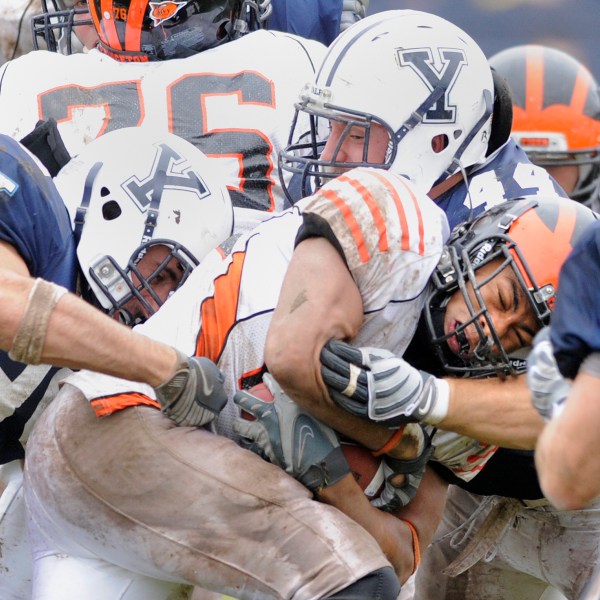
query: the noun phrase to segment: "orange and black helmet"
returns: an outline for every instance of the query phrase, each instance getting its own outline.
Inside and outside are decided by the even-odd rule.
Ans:
[[[270,0],[88,0],[89,13],[99,39],[98,48],[120,61],[137,61],[160,60],[185,57],[227,42],[253,30],[266,27],[272,9]],[[68,30],[68,36],[80,24],[73,19],[72,11],[66,10],[57,12],[45,6],[45,14],[37,17],[37,34],[34,22],[34,36],[45,36],[46,40],[60,37],[55,31],[61,27]],[[60,0],[48,0],[55,5]]]
[[[480,290],[506,269],[511,269],[515,276],[514,280],[521,289],[540,329],[549,322],[558,289],[560,269],[579,237],[599,216],[581,203],[566,198],[530,196],[509,200],[489,209],[471,221],[455,228],[432,275],[432,291],[426,301],[425,314],[434,347],[447,371],[472,376],[505,375],[523,373],[526,365],[522,359],[511,357],[503,346]],[[443,317],[448,300],[458,289],[462,294],[471,316],[447,335],[443,327]],[[467,349],[465,330],[473,325],[480,339],[475,350]],[[457,356],[449,351],[448,341],[452,336],[457,338],[457,346],[465,349],[465,355]],[[477,276],[477,270],[495,260],[493,271],[482,281]]]
[[[579,167],[578,181],[570,197],[586,203],[597,187],[600,176],[600,93],[597,82],[585,66],[565,52],[553,48],[536,45],[522,45],[503,50],[489,59],[491,67],[507,81],[513,98],[513,115],[512,136],[528,154],[532,162],[544,167],[574,165]]]

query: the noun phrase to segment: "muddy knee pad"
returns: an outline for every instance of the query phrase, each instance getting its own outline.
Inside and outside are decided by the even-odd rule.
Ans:
[[[398,579],[394,571],[391,567],[383,567],[372,572],[345,588],[325,598],[325,600],[397,600],[401,587]]]

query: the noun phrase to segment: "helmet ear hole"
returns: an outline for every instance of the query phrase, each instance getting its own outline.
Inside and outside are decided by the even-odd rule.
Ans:
[[[449,142],[447,134],[439,134],[434,137],[431,141],[432,150],[436,153],[442,152],[446,147],[447,149]]]
[[[117,218],[122,214],[122,210],[119,204],[115,200],[111,200],[102,205],[102,212],[103,218],[107,221],[115,220]]]

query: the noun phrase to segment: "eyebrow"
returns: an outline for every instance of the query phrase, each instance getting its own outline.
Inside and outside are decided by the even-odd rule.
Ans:
[[[511,283],[513,294],[513,308],[514,312],[517,312],[521,301],[523,292],[522,290],[515,280],[516,279],[511,278]],[[520,323],[518,328],[522,330],[533,338],[536,332],[526,324]]]

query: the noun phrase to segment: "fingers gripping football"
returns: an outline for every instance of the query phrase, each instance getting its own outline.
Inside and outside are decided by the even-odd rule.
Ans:
[[[401,358],[395,356],[387,350],[367,347],[357,348],[338,340],[330,340],[321,351],[321,374],[333,400],[343,408],[354,415],[380,422],[391,427],[412,421],[420,421],[436,424],[447,415],[449,401],[449,388],[446,381],[434,377],[413,367]]]
[[[273,395],[273,403],[267,402],[245,391],[240,391],[235,394],[234,401],[240,408],[253,416],[256,420],[250,421],[238,417],[234,424],[234,429],[243,438],[249,441],[248,448],[279,466],[312,491],[317,491],[334,483],[351,471],[342,452],[337,436],[334,431],[301,409],[294,401],[289,398],[277,383],[268,373],[262,379]]]

